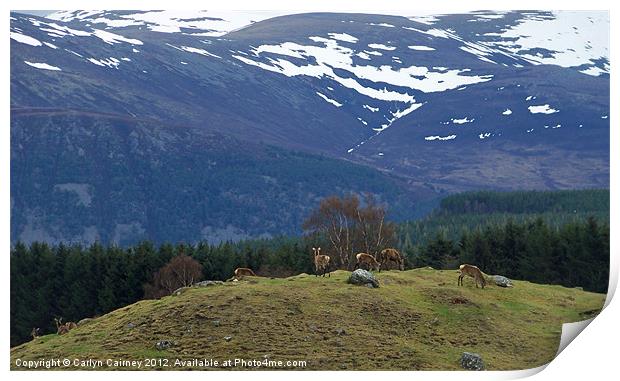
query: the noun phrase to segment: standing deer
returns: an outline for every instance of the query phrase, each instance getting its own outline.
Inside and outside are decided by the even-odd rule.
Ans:
[[[360,268],[364,268],[364,266],[366,270],[371,271],[374,269],[378,271],[380,271],[380,263],[376,261],[376,259],[371,255],[364,253],[358,253],[356,256],[357,262],[355,266],[355,269]]]
[[[472,277],[475,281],[476,288],[478,288],[478,283],[480,283],[483,290],[486,284],[486,281],[481,271],[478,267],[471,265],[467,264],[463,264],[458,268],[459,275],[457,284],[462,287],[463,283],[463,279],[465,275]]]
[[[395,249],[391,248],[383,249],[378,256],[379,264],[380,262],[381,267],[386,268],[385,265],[389,262],[393,262],[397,264],[398,268],[402,271],[404,270],[404,262],[403,258],[400,253],[400,252]]]
[[[234,276],[229,279],[225,280],[228,282],[233,281],[238,281],[242,279],[246,276],[258,276],[249,268],[236,268],[234,271]]]
[[[312,247],[313,251],[315,268],[315,276],[318,276],[321,271],[323,278],[327,272],[329,278],[332,273],[328,272],[329,263],[331,258],[326,255],[321,255],[320,253],[321,247],[316,248]]]

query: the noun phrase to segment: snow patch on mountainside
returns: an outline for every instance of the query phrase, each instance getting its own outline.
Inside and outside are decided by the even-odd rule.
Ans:
[[[204,56],[218,58],[222,58],[221,56],[211,53],[203,49],[185,46],[181,46],[180,49],[187,52],[199,54]]]
[[[355,43],[359,40],[357,38],[346,33],[328,33],[329,36],[334,39],[346,42]]]
[[[27,61],[23,61],[28,65],[39,69],[42,69],[54,71],[61,71],[61,69],[55,66],[50,65],[46,63],[35,63]]]
[[[93,36],[98,38],[108,44],[128,43],[134,45],[143,45],[142,41],[135,39],[127,38],[118,34],[103,30],[93,28],[89,28],[91,31],[80,30],[51,22],[44,22],[34,18],[28,18],[28,21],[52,38],[63,38],[68,36],[73,37],[88,37]]]
[[[113,57],[108,57],[110,58],[102,59],[88,58],[88,61],[98,66],[117,69],[120,62],[119,60]]]
[[[474,119],[468,119],[466,116],[465,118],[461,118],[457,119],[456,118],[452,118],[451,121],[453,124],[461,124],[470,123],[474,121]]]
[[[323,94],[319,92],[316,92],[317,96],[318,95],[326,101],[331,104],[332,104],[337,107],[340,107],[344,104],[338,102],[334,100],[329,98]]]
[[[330,79],[345,87],[375,100],[386,102],[381,107],[385,121],[368,123],[362,118],[363,114],[356,113],[352,116],[365,121],[375,134],[379,134],[391,126],[397,120],[417,110],[423,103],[416,101],[415,92],[430,93],[441,92],[492,80],[493,75],[474,75],[470,69],[449,69],[444,67],[432,68],[421,66],[404,66],[399,57],[393,57],[394,66],[383,63],[374,65],[371,55],[381,55],[377,52],[362,49],[366,46],[374,49],[395,50],[393,46],[373,43],[362,46],[358,52],[357,46],[344,46],[340,44],[343,36],[336,36],[330,32],[331,39],[315,35],[307,38],[316,44],[303,44],[296,42],[285,42],[278,44],[266,44],[251,48],[246,55],[232,54],[233,58],[245,64],[290,77],[301,76]],[[324,100],[339,107],[341,103],[317,92]],[[364,58],[369,64],[353,63],[354,56]],[[375,112],[380,109],[364,105],[366,109]],[[347,43],[353,43],[353,39],[347,37]],[[466,118],[462,123],[473,121]],[[360,142],[354,149],[364,143]]]
[[[146,26],[150,31],[165,33],[175,33],[186,32],[194,35],[218,37],[230,32],[247,26],[259,21],[292,13],[285,11],[227,11],[185,10],[156,10],[123,14],[105,11],[60,11],[50,14],[46,18],[67,22],[76,20],[83,21],[88,21],[95,24],[104,24],[109,27]]]
[[[597,60],[608,60],[609,54],[609,14],[605,11],[557,11],[548,16],[537,14],[529,14],[516,25],[508,28],[499,33],[487,34],[499,37],[498,41],[486,43],[517,54],[532,63],[539,64],[549,64],[564,67],[579,67],[583,65],[588,65],[590,69],[581,71],[587,74],[596,76],[609,71],[608,65],[604,68],[592,69],[596,64]]]
[[[533,114],[540,113],[546,114],[550,114],[559,112],[559,110],[554,109],[554,108],[547,104],[543,105],[531,106],[528,107],[529,111]]]
[[[33,46],[40,46],[42,45],[40,41],[32,37],[15,32],[10,32],[10,38],[14,40],[23,44],[25,44]]]
[[[100,30],[94,30],[93,35],[99,38],[105,42],[111,45],[117,43],[126,42],[132,44],[139,45],[143,45],[142,41],[135,39],[127,38],[111,32]]]
[[[438,38],[452,39],[464,44],[459,48],[483,61],[496,64],[493,56],[513,58],[512,66],[519,67],[523,66],[519,60],[523,60],[531,64],[546,64],[564,67],[579,68],[582,73],[594,76],[598,76],[609,72],[609,13],[605,11],[558,11],[554,12],[542,12],[522,13],[516,24],[508,24],[496,31],[484,33],[484,37],[479,41],[468,41],[453,30],[433,27],[425,30],[420,28],[406,27],[402,28]],[[494,14],[474,14],[475,17],[467,21],[489,21],[505,17],[500,11]],[[435,24],[438,20],[426,24]]]
[[[456,135],[450,135],[448,136],[443,136],[445,137],[439,136],[426,136],[424,139],[428,141],[433,141],[437,140],[439,141],[454,140],[456,137]]]
[[[335,74],[333,69],[342,69],[354,74],[357,78],[377,83],[382,83],[400,87],[405,87],[424,92],[439,92],[456,88],[463,85],[485,82],[491,79],[490,75],[479,76],[473,75],[464,75],[467,69],[456,69],[444,71],[437,71],[420,66],[414,66],[399,68],[394,68],[389,65],[374,66],[370,65],[354,65],[352,57],[357,53],[351,48],[340,46],[336,40],[313,36],[309,38],[323,46],[309,45],[303,45],[292,42],[287,42],[277,45],[262,45],[250,51],[256,59],[252,59],[235,55],[233,57],[247,64],[252,65],[289,76],[304,75],[318,77],[326,76],[335,80],[343,85],[366,95],[380,100],[413,103],[415,99],[411,95],[385,89],[376,89],[363,86],[357,81],[351,77],[343,78]],[[275,55],[291,57],[308,61],[309,65],[297,65],[283,58],[271,58]],[[260,58],[266,59],[268,63],[255,60]]]
[[[368,44],[368,47],[373,49],[377,49],[391,51],[396,49],[396,47],[384,45],[385,44],[374,43],[370,43],[372,44]]]
[[[409,16],[407,17],[409,20],[428,25],[431,25],[441,20],[435,15],[437,14],[418,14],[420,15],[413,16]],[[420,12],[415,12],[418,13]]]
[[[413,46],[408,46],[409,49],[420,51],[433,51],[436,49],[431,47],[426,46],[416,45],[411,45]]]

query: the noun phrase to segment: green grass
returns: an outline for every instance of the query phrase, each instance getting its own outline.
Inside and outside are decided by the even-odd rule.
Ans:
[[[175,359],[233,359],[306,360],[308,365],[304,369],[331,370],[458,370],[460,354],[465,351],[479,353],[490,370],[526,369],[542,365],[552,360],[558,348],[562,324],[591,317],[603,306],[605,295],[557,286],[541,285],[514,280],[515,288],[507,289],[489,285],[484,289],[476,289],[471,278],[465,280],[465,286],[457,287],[457,273],[453,270],[416,269],[404,272],[392,271],[377,273],[381,288],[373,289],[346,284],[349,272],[337,271],[327,278],[302,275],[283,279],[252,278],[219,286],[189,289],[180,295],[167,297],[157,301],[142,301],[102,316],[62,336],[48,335],[11,349],[11,367],[16,370],[15,361],[59,358],[140,360],[162,358],[173,364]],[[154,344],[160,340],[176,341],[176,345],[168,350],[158,352]],[[337,335],[336,329],[345,329],[345,335]],[[149,369],[179,369],[172,366]],[[126,328],[131,321],[135,328]],[[128,369],[103,367],[99,369]],[[232,336],[229,342],[223,339]]]

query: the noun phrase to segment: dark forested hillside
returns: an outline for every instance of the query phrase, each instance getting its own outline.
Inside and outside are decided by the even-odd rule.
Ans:
[[[536,191],[495,192],[491,191],[466,192],[449,196],[441,200],[439,213],[456,214],[520,213],[543,213],[547,212],[560,213],[609,213],[609,190],[603,189],[593,190]]]
[[[318,200],[327,195],[370,192],[388,205],[393,219],[400,221],[422,215],[436,195],[427,188],[409,184],[402,179],[365,166],[320,155],[293,151],[253,142],[243,141],[217,133],[189,133],[185,127],[165,125],[151,120],[127,120],[118,115],[94,115],[64,111],[57,114],[51,112],[22,114],[13,117],[11,139],[11,205],[15,213],[11,213],[11,235],[13,242],[81,243],[86,245],[96,241],[129,246],[143,240],[157,242],[196,242],[202,240],[213,242],[300,233],[301,221]],[[49,147],[56,147],[51,155]]]
[[[423,218],[399,224],[398,236],[399,246],[411,248],[425,243],[440,233],[446,238],[456,240],[464,233],[489,226],[501,226],[510,221],[517,223],[532,222],[540,218],[551,227],[557,228],[567,223],[584,222],[590,215],[605,224],[609,224],[610,193],[608,189],[595,189],[593,190],[532,191],[497,192],[491,191],[467,192],[447,196],[440,201],[439,207]]]

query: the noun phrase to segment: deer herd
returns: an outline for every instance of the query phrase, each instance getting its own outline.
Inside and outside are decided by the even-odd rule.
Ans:
[[[399,251],[393,248],[387,248],[378,253],[377,258],[367,253],[358,253],[356,256],[356,262],[354,269],[360,268],[371,271],[381,271],[381,267],[386,268],[386,265],[391,262],[397,265],[398,269],[404,271],[404,261],[402,256]],[[477,267],[469,264],[464,264],[459,267],[457,285],[462,287],[463,283],[463,279],[466,275],[474,278],[476,289],[480,283],[480,287],[485,288],[486,281],[481,270]],[[324,277],[326,273],[331,274],[327,271],[330,261],[330,257],[326,255],[320,255],[321,247],[316,248],[312,248],[314,256],[315,272],[315,276],[321,275]]]
[[[398,250],[392,248],[388,248],[379,252],[376,257],[370,254],[364,253],[357,253],[354,269],[360,268],[370,271],[381,271],[381,268],[387,268],[389,263],[395,264],[399,270],[404,271],[404,261],[402,256]],[[486,282],[485,278],[482,272],[478,267],[467,264],[463,264],[459,266],[457,285],[462,287],[464,277],[467,276],[474,278],[476,289],[479,285],[484,289]],[[321,247],[316,248],[312,247],[315,270],[315,276],[321,276],[325,277],[326,273],[330,277],[331,272],[329,271],[331,258],[330,256],[321,254]],[[73,322],[62,323],[62,317],[60,318],[54,318],[58,335],[62,335],[77,327],[77,324]],[[235,268],[233,279],[239,280],[246,276],[257,276],[251,268]],[[33,328],[31,335],[34,339],[40,336],[40,328]]]

